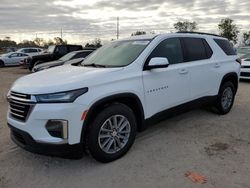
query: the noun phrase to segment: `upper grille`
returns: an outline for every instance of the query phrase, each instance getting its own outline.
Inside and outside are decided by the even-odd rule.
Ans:
[[[250,66],[248,65],[242,65],[241,68],[250,68]]]
[[[29,115],[30,111],[31,111],[35,101],[30,98],[32,98],[31,95],[24,94],[11,91],[9,98],[9,110],[10,116],[11,116],[16,119],[23,121],[26,121]]]

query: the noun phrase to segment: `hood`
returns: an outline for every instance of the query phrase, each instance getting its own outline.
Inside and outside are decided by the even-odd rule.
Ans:
[[[66,65],[71,64],[71,65],[74,64],[82,62],[85,58],[75,58],[77,59],[73,59],[65,62],[64,64]]]
[[[242,59],[242,64],[243,66],[248,65],[250,65],[250,58],[246,58],[248,59]]]
[[[101,84],[112,81],[115,77],[119,77],[120,73],[124,68],[105,68],[85,67],[66,65],[65,66],[61,66],[35,73],[22,77],[15,82],[12,87],[11,90],[22,93],[31,94],[43,94],[64,91],[72,90],[96,85]],[[113,76],[110,75],[113,74]]]
[[[39,64],[34,67],[37,69],[44,67],[48,67],[56,65],[59,65],[64,63],[64,61],[58,60],[54,61],[53,61],[40,64]]]

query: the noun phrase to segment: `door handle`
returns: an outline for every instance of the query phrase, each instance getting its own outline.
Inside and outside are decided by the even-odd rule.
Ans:
[[[215,63],[215,68],[219,68],[220,66],[220,64],[219,63]]]
[[[179,74],[187,74],[188,72],[188,70],[186,69],[181,69],[179,72]]]

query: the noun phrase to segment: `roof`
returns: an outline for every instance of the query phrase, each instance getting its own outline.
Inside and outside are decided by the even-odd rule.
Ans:
[[[171,36],[181,37],[185,36],[192,37],[192,36],[199,37],[211,37],[216,38],[227,39],[218,35],[209,33],[195,32],[177,32],[175,33],[166,33],[155,35],[157,34],[151,35],[142,35],[132,36],[128,38],[124,39],[121,40],[151,40],[156,37],[159,36],[166,36],[164,37]]]

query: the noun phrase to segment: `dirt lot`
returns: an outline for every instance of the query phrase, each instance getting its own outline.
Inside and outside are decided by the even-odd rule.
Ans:
[[[134,145],[128,154],[119,160],[108,164],[102,164],[95,161],[91,158],[85,155],[81,160],[70,160],[50,157],[33,154],[23,150],[16,146],[9,138],[9,130],[6,124],[7,103],[4,97],[14,80],[26,74],[27,70],[16,68],[2,68],[0,71],[0,188],[9,187],[82,187],[90,188],[95,187],[165,187],[173,188],[204,187],[208,188],[212,187],[221,188],[250,188],[250,182],[250,88],[250,82],[241,82],[234,107],[229,115],[223,116],[219,116],[204,109],[198,109],[169,119],[151,127],[138,135]],[[184,175],[188,171],[193,171],[207,177],[207,183],[202,185],[191,181]]]

